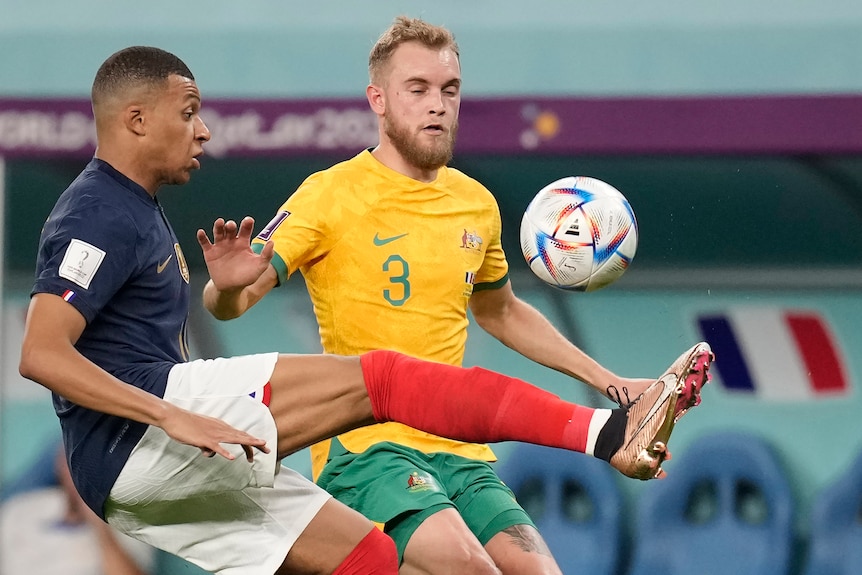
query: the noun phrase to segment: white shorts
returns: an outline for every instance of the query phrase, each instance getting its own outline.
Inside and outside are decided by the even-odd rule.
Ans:
[[[196,361],[176,365],[170,372],[164,399],[185,409],[215,417],[266,441],[271,454],[256,452],[253,464],[249,464],[241,447],[226,445],[236,457],[232,462],[220,456],[206,458],[198,448],[172,441],[161,428],[150,426],[132,453],[112,489],[105,508],[108,522],[123,533],[181,557],[211,572],[226,575],[273,575],[299,536],[331,496],[302,475],[281,466],[276,456],[277,434],[275,423],[268,408],[261,402],[261,390],[269,381],[279,354],[266,354]]]

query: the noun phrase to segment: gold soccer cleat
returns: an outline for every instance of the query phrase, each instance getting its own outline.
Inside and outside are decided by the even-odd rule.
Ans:
[[[708,371],[714,356],[709,345],[702,341],[680,356],[657,381],[627,406],[628,418],[623,446],[609,459],[611,465],[626,476],[646,480],[658,477],[662,474],[661,464],[667,457],[667,443],[676,422],[691,408],[700,403],[700,391],[709,378]]]
[[[674,421],[676,422],[691,408],[700,404],[702,387],[711,379],[710,367],[715,358],[708,343],[702,342],[696,345],[674,362],[663,377],[670,373],[677,373],[683,382],[683,390],[678,399],[675,410]]]

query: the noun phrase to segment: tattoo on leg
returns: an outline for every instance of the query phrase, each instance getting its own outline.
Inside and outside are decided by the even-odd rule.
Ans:
[[[504,529],[503,533],[507,534],[522,551],[530,553],[536,553],[550,557],[552,556],[548,547],[536,529],[527,525],[516,525]]]

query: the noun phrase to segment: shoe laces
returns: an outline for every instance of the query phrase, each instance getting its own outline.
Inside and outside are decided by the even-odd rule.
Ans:
[[[606,388],[606,393],[609,398],[617,403],[621,407],[627,409],[631,407],[633,403],[629,396],[629,392],[627,387],[622,387],[622,396],[619,389],[615,385],[611,385]],[[625,397],[625,403],[622,398],[623,394]]]

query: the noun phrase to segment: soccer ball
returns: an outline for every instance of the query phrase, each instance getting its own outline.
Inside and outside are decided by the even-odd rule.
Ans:
[[[531,270],[543,281],[558,288],[574,291],[592,291],[606,286],[618,279],[629,266],[635,254],[638,240],[637,224],[633,210],[624,195],[609,184],[591,177],[571,176],[552,182],[540,190],[528,205],[521,222],[520,237],[522,252]]]

